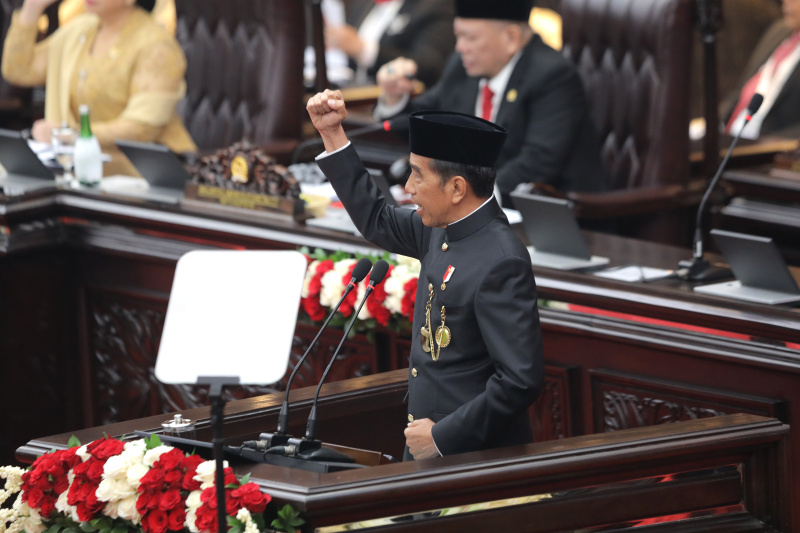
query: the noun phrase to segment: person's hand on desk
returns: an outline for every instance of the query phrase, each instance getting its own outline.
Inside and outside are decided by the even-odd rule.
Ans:
[[[381,90],[381,97],[386,105],[394,105],[414,90],[414,81],[417,71],[417,65],[415,61],[404,57],[400,57],[383,65],[378,71],[376,77],[377,83]]]
[[[415,420],[408,425],[404,432],[406,439],[406,443],[412,456],[417,460],[435,457],[440,455],[434,443],[432,435],[432,428],[435,424],[431,419],[425,419]]]
[[[37,119],[34,123],[31,129],[31,136],[33,140],[43,143],[50,144],[52,140],[52,129],[58,126],[58,124],[44,120],[46,119]]]

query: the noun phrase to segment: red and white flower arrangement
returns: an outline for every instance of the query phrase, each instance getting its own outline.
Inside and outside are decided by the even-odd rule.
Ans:
[[[69,533],[73,531],[87,533],[160,533],[189,531],[193,533],[218,533],[217,506],[214,478],[216,463],[163,444],[156,437],[125,442],[109,438],[100,439],[83,446],[71,441],[68,449],[55,451],[41,456],[26,470],[16,467],[0,467],[0,479],[5,479],[5,488],[0,491],[0,533]],[[248,481],[249,475],[240,481],[226,463],[225,468],[226,513],[229,533],[257,533],[265,528],[263,513],[272,499],[269,495],[262,493],[258,485]],[[277,513],[280,520],[289,516],[294,526],[303,523],[289,505]],[[16,492],[17,497],[11,508],[2,506]],[[280,527],[288,521],[274,520],[271,526]]]
[[[361,329],[372,327],[376,324],[393,329],[403,329],[413,322],[413,316],[417,283],[420,271],[420,264],[418,260],[402,256],[392,258],[387,255],[382,258],[389,262],[390,267],[384,282],[378,285],[359,313],[358,319],[362,324]],[[309,261],[302,291],[301,308],[312,321],[318,322],[323,320],[339,300],[352,276],[352,272],[360,256],[355,256],[342,252],[327,255],[319,249],[312,253],[304,250]],[[342,303],[331,322],[332,325],[342,325],[351,318],[355,308],[364,296],[369,280],[368,276],[358,286],[358,290],[351,291]],[[373,262],[380,258],[372,257]]]

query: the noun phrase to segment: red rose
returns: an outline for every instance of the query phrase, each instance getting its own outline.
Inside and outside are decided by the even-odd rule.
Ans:
[[[259,486],[254,483],[250,482],[233,491],[233,495],[239,499],[242,506],[246,508],[253,513],[259,513],[263,512],[267,504],[272,499],[269,495],[262,493]]]
[[[95,458],[99,460],[104,461],[111,457],[119,454],[123,451],[124,443],[116,439],[107,438],[94,441],[87,446],[87,452]]]
[[[167,471],[164,477],[164,484],[171,488],[179,488],[183,478],[183,473],[179,470],[176,469]]]
[[[413,322],[416,292],[418,284],[418,278],[413,278],[406,282],[403,287],[405,293],[402,299],[401,306],[401,310],[403,315],[408,317],[409,321]]]
[[[181,485],[182,489],[190,492],[196,490],[200,490],[201,482],[194,479],[194,477],[196,474],[196,469],[188,471],[184,476]]]
[[[180,491],[176,489],[170,489],[163,493],[160,499],[158,504],[158,508],[164,511],[169,511],[178,507],[183,503],[181,496]]]
[[[99,484],[102,479],[103,470],[104,466],[104,462],[98,461],[91,461],[88,471],[88,476],[92,482]]]
[[[181,463],[184,456],[183,452],[178,449],[173,449],[161,455],[154,465],[154,467],[159,468],[165,471],[170,471],[178,468]]]
[[[144,492],[137,498],[136,507],[138,512],[142,515],[144,515],[147,509],[147,507],[150,497],[150,493]]]
[[[326,315],[326,311],[319,301],[319,295],[315,294],[301,300],[301,305],[303,309],[308,315],[311,320],[318,321],[324,319]]]
[[[56,494],[60,494],[69,488],[69,482],[67,476],[61,476],[54,479],[54,485],[53,489]]]
[[[348,317],[353,313],[357,299],[357,290],[352,290],[344,299],[341,304],[338,311],[344,316]],[[352,278],[352,273],[357,263],[354,263],[345,275],[343,276],[342,281],[343,286],[347,286]]]
[[[54,510],[55,508],[56,498],[52,496],[45,496],[41,505],[40,514],[45,518],[49,518]]]
[[[28,490],[26,490],[25,494],[27,497],[27,501],[29,506],[37,509],[41,508],[42,504],[44,500],[44,493],[39,487],[33,487]],[[22,500],[25,501],[25,499]]]
[[[217,530],[217,515],[216,511],[211,509],[205,505],[201,505],[197,510],[195,524],[200,531],[207,531],[211,533],[215,533]]]
[[[207,505],[213,509],[216,509],[216,497],[215,486],[211,486],[203,490],[200,497],[202,503]]]
[[[167,518],[167,514],[160,510],[156,509],[149,513],[146,519],[146,523],[143,519],[142,525],[145,531],[149,533],[163,533],[166,531],[168,523]]]
[[[139,492],[143,492],[148,489],[154,487],[159,486],[163,483],[164,473],[161,469],[151,468],[140,480]]]
[[[173,510],[168,513],[168,529],[174,531],[182,531],[185,525],[186,515],[184,508],[181,507]]]

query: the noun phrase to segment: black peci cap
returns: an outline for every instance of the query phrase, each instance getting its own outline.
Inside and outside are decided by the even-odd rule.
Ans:
[[[410,151],[417,155],[438,160],[483,167],[493,167],[500,153],[507,134],[505,129],[493,123],[474,116],[459,113],[439,111],[420,111],[409,114],[409,137]]]
[[[456,0],[456,17],[462,18],[506,20],[528,22],[534,4],[534,0]]]

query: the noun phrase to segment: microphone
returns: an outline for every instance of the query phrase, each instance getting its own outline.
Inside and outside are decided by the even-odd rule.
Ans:
[[[316,439],[317,421],[317,414],[316,412],[319,394],[323,383],[333,365],[344,342],[348,335],[366,300],[374,290],[375,286],[381,283],[388,272],[389,264],[384,260],[380,260],[376,262],[370,274],[370,279],[365,294],[346,329],[344,334],[321,378],[318,384],[307,423],[305,438],[306,443],[315,443],[314,446],[318,447]]]
[[[259,449],[266,449],[275,446],[284,446],[290,438],[287,434],[289,411],[289,395],[292,382],[296,374],[320,336],[349,293],[366,277],[372,267],[372,261],[364,256],[358,261],[353,270],[351,279],[345,288],[341,297],[328,316],[303,355],[294,367],[287,382],[285,397],[279,413],[277,429],[274,434],[263,433],[260,435],[261,441],[244,441],[243,446]]]
[[[398,116],[372,124],[351,130],[346,132],[348,139],[351,139],[372,133],[380,131],[392,132],[398,130],[402,131],[404,124],[407,128],[408,119],[407,115],[398,115]],[[302,153],[309,147],[323,144],[323,140],[319,137],[316,137],[302,141],[292,153],[291,164],[296,164]]]
[[[705,206],[723,171],[744,129],[758,110],[763,102],[763,95],[756,93],[751,99],[746,110],[745,121],[736,134],[716,173],[709,184],[702,198],[697,211],[693,241],[693,256],[691,260],[680,261],[678,277],[692,281],[706,281],[732,276],[730,269],[711,266],[709,262],[703,258],[704,252],[703,248],[702,217]]]

